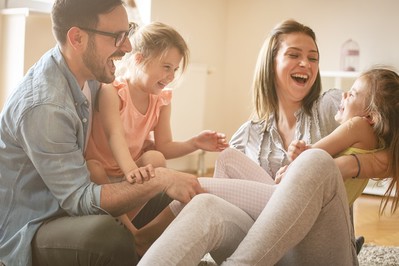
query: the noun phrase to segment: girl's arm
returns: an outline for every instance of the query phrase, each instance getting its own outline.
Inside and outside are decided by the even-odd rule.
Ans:
[[[374,132],[367,119],[360,117],[354,117],[339,126],[331,133],[314,144],[312,145],[306,145],[304,141],[296,140],[291,143],[288,149],[288,156],[291,161],[295,159],[302,152],[308,148],[319,148],[327,151],[330,155],[335,157],[337,155],[350,147],[354,147],[364,149],[373,149],[377,148],[377,141]]]
[[[202,132],[198,135],[191,138],[185,141],[173,141],[172,133],[170,124],[171,108],[171,104],[161,107],[158,123],[154,130],[154,134],[155,146],[156,150],[160,151],[164,155],[166,159],[171,159],[183,156],[195,151],[199,149],[210,151],[220,151],[226,148],[228,145],[225,138],[225,135],[217,132],[207,130]],[[188,126],[190,125],[185,121],[181,121]]]
[[[102,86],[99,92],[99,109],[102,125],[109,144],[110,148],[115,159],[128,181],[133,182],[132,178],[138,178],[137,182],[141,182],[141,177],[147,180],[146,172],[142,171],[138,172],[139,170],[130,153],[128,147],[120,115],[120,99],[115,88],[110,84]],[[151,176],[154,173],[150,173]]]
[[[335,156],[342,152],[350,147],[353,147],[363,149],[370,150],[378,148],[378,142],[372,127],[367,119],[362,117],[355,117],[345,122],[338,127],[331,133],[311,146],[315,148],[320,148],[328,152],[330,155]]]

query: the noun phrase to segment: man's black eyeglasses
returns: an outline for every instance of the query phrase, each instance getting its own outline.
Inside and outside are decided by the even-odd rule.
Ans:
[[[134,32],[137,28],[138,26],[136,23],[132,22],[130,22],[128,31],[116,32],[117,33],[111,32],[99,31],[99,30],[82,27],[78,27],[81,29],[85,31],[90,32],[97,34],[113,37],[115,40],[115,45],[116,47],[120,47],[123,44],[127,37],[130,37]]]

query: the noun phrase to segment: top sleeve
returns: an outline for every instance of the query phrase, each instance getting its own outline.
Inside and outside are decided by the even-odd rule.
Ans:
[[[245,149],[247,145],[249,137],[249,129],[251,122],[252,121],[248,121],[241,125],[240,127],[233,135],[230,141],[230,146],[244,153],[245,155]]]
[[[164,89],[164,91],[163,89],[160,95],[160,99],[161,105],[169,105],[171,102],[172,98],[172,94],[173,94],[172,90],[168,89]]]
[[[318,108],[319,119],[322,125],[322,137],[326,136],[334,130],[340,124],[335,121],[334,117],[338,110],[341,100],[342,95],[342,91],[337,89],[330,89],[322,94]]]
[[[55,198],[63,209],[71,215],[76,215],[99,214],[104,212],[100,207],[100,198],[101,186],[95,184],[90,181],[89,174],[83,155],[82,149],[78,142],[78,137],[83,137],[83,132],[80,120],[74,112],[66,110],[62,107],[50,104],[35,107],[24,115],[21,119],[18,132],[16,137],[20,139],[21,144],[36,170],[51,193]]]

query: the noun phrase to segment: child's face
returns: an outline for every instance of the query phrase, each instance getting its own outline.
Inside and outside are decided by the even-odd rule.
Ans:
[[[363,78],[357,78],[352,87],[348,92],[344,92],[342,95],[341,103],[336,115],[335,116],[335,120],[341,124],[352,118],[356,116],[364,117],[367,116],[365,110],[367,106],[367,100],[368,96],[366,87]]]
[[[158,95],[168,84],[174,80],[176,71],[179,69],[179,65],[182,59],[182,55],[180,53],[177,48],[172,48],[165,53],[151,60],[144,68],[142,75],[142,82],[147,93],[154,94]]]

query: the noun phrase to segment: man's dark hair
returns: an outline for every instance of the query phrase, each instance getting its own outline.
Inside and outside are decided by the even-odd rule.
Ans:
[[[98,21],[98,15],[110,12],[116,7],[124,4],[123,0],[56,0],[53,5],[52,12],[53,33],[56,39],[59,43],[64,44],[66,40],[66,32],[72,27],[77,26],[89,28],[96,28]]]

